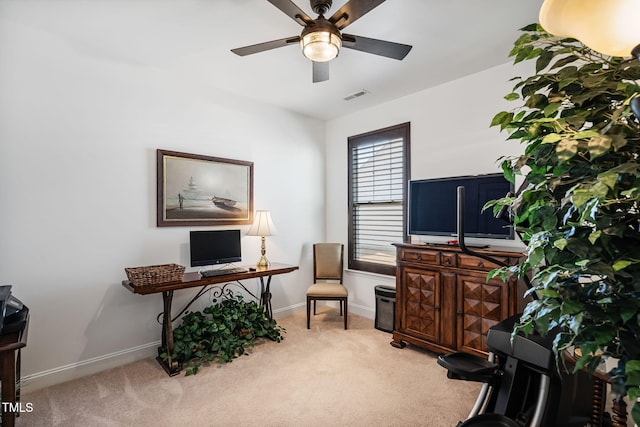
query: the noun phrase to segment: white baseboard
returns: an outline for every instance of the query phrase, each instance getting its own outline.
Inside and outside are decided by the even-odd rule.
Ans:
[[[104,355],[88,359],[75,363],[24,376],[21,379],[21,389],[23,393],[26,393],[93,374],[147,358],[157,356],[157,349],[161,344],[160,340],[135,347]]]
[[[273,314],[276,319],[288,316],[297,313],[306,311],[306,302],[297,304],[287,307],[280,309],[274,310]],[[352,303],[349,303],[348,306],[349,313],[355,314],[364,317],[371,319],[375,319],[375,310],[369,307],[356,304]],[[337,307],[337,303],[329,301],[325,302],[319,302],[319,304],[332,305]]]
[[[301,312],[304,312],[306,309],[306,302],[302,302],[304,303],[299,303],[294,305],[278,309],[273,310],[273,317],[277,319],[281,318]]]
[[[349,303],[349,313],[351,313],[365,317],[371,319],[375,319],[375,310],[370,307],[360,305],[351,303]]]
[[[157,356],[157,349],[161,344],[160,340],[112,353],[88,359],[78,362],[24,376],[21,379],[21,391],[26,393],[76,379],[143,359]],[[288,316],[306,310],[306,303],[300,303],[294,305],[274,310],[273,314],[276,319]],[[375,311],[368,307],[350,303],[348,312],[373,319],[375,315]]]

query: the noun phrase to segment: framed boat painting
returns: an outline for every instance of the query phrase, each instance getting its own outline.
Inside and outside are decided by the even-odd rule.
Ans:
[[[157,227],[176,226],[202,226],[251,224],[253,219],[253,162],[243,161],[157,149]]]

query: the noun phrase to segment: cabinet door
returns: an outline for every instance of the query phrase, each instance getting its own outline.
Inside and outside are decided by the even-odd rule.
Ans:
[[[490,327],[507,318],[509,311],[508,299],[509,295],[507,284],[498,279],[493,279],[486,283],[486,273],[465,273],[457,275],[458,297],[458,350],[483,356],[489,351],[486,345],[486,336]]]
[[[438,272],[420,269],[420,270],[408,267],[403,269],[404,297],[403,305],[404,303],[403,317],[401,320],[402,329],[407,333],[412,335],[435,343],[439,343],[440,317],[439,309],[440,293],[440,277]]]

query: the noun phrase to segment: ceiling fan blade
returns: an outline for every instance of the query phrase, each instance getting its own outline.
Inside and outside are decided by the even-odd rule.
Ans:
[[[330,69],[329,65],[329,61],[325,62],[313,62],[313,83],[325,81],[329,80],[329,73]]]
[[[273,49],[295,44],[300,41],[300,36],[293,36],[291,37],[285,38],[261,43],[233,49],[231,51],[236,54],[240,56],[245,56]]]
[[[350,0],[345,4],[329,18],[329,21],[336,25],[341,30],[372,10],[379,5],[383,3],[386,0]]]
[[[382,56],[394,59],[401,60],[407,55],[412,48],[412,46],[393,42],[358,36],[347,34],[342,34],[342,47]]]
[[[267,0],[272,4],[284,13],[293,19],[301,25],[305,26],[314,21],[303,11],[290,0]]]

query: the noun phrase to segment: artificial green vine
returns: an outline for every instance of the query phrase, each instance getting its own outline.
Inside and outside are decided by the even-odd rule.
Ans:
[[[257,338],[268,338],[279,343],[283,338],[282,333],[284,329],[276,324],[276,321],[267,317],[264,312],[264,307],[253,301],[249,302],[244,302],[241,294],[233,297],[228,297],[203,309],[202,312],[188,312],[183,316],[181,325],[174,330],[174,351],[171,358],[180,363],[185,369],[185,375],[196,374],[203,362],[211,362],[217,359],[218,363],[229,363],[235,358],[246,353],[245,348],[254,346]],[[161,357],[168,357],[165,353]]]
[[[613,391],[620,396],[627,394],[633,403],[640,395],[640,125],[629,106],[629,100],[640,93],[640,64],[637,60],[605,56],[591,50],[574,39],[560,38],[548,34],[538,24],[523,28],[510,54],[516,63],[535,59],[536,73],[529,78],[517,78],[513,91],[504,98],[522,103],[513,110],[498,113],[490,124],[510,133],[508,139],[521,141],[524,151],[520,156],[503,159],[502,166],[505,176],[514,183],[516,175],[525,177],[525,184],[517,196],[496,201],[494,209],[508,205],[514,216],[514,226],[528,248],[526,258],[519,266],[494,271],[491,276],[532,275],[533,290],[540,298],[528,304],[518,327],[529,334],[535,328],[544,334],[559,326],[561,332],[554,341],[554,350],[559,361],[567,348],[578,348],[581,354],[574,369],[588,368],[592,373],[608,356],[620,360],[609,373],[614,380]],[[640,404],[635,404],[631,412],[634,421],[640,425]]]

